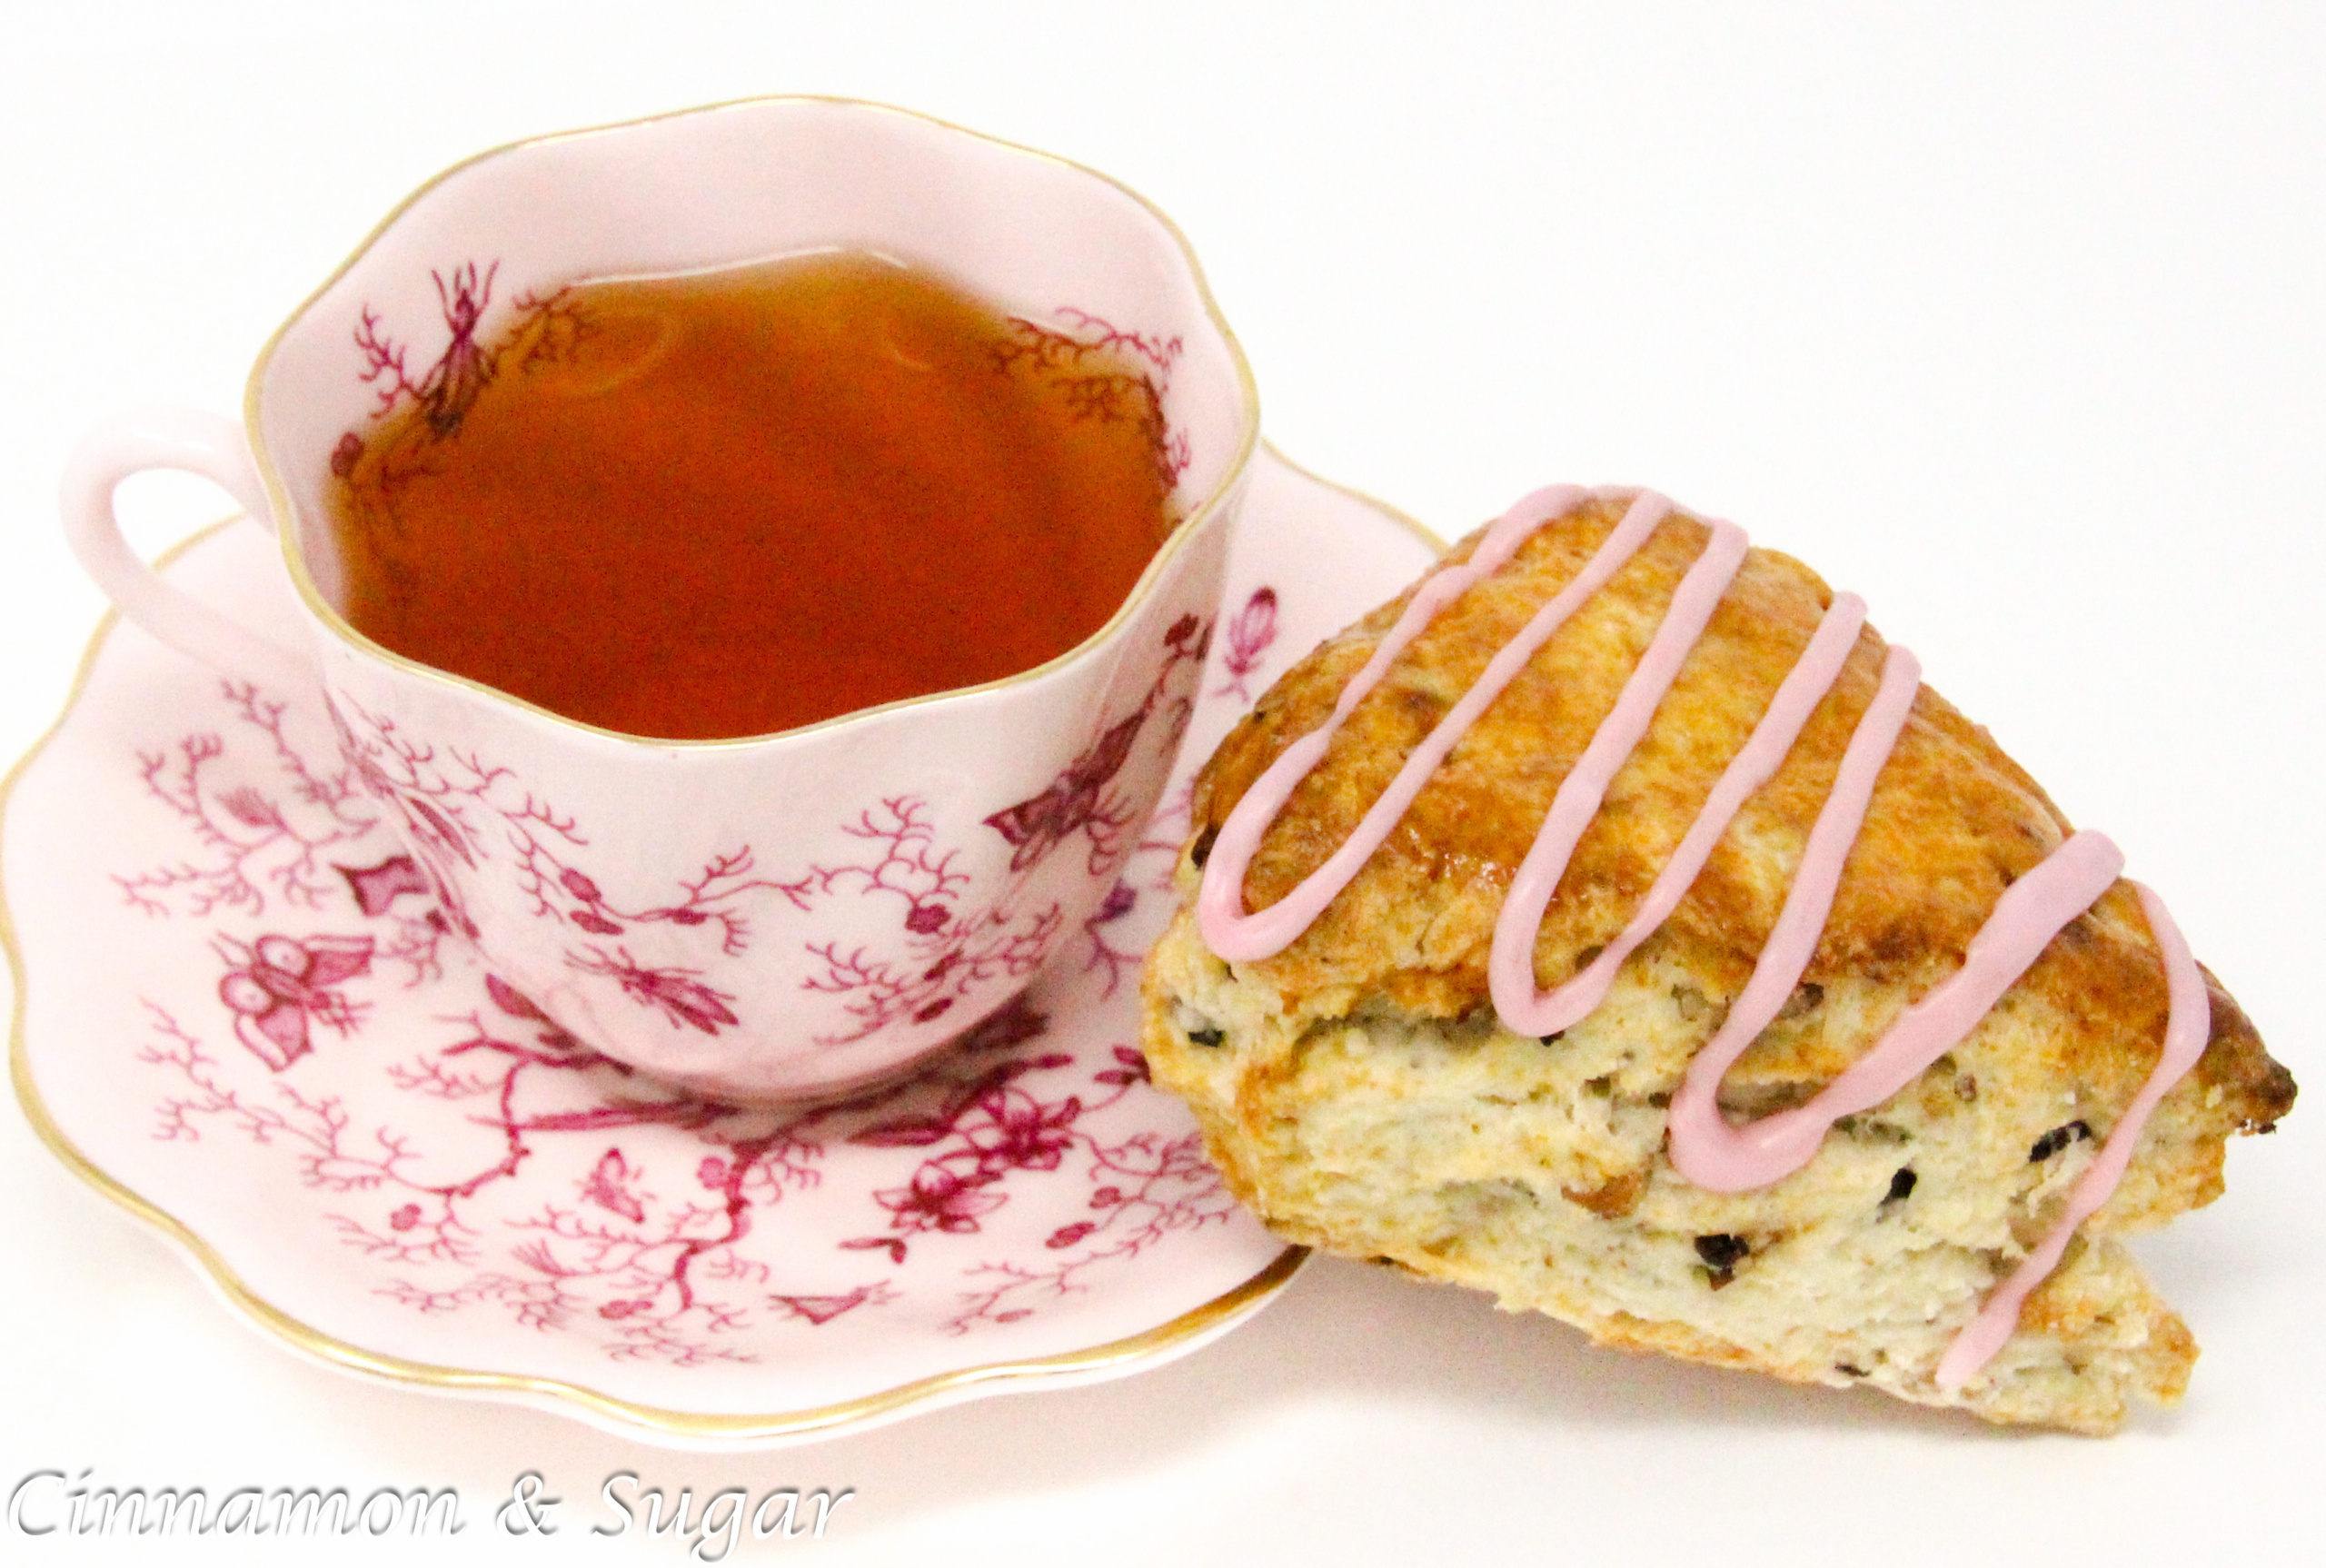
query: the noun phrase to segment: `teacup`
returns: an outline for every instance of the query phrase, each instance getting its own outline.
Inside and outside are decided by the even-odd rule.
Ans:
[[[408,868],[358,898],[432,894],[502,986],[591,1047],[662,1078],[715,1097],[780,1100],[829,1096],[902,1070],[989,1016],[1085,929],[1154,806],[1191,704],[1258,427],[1253,381],[1183,239],[1159,212],[1094,172],[890,108],[821,99],[763,99],[522,143],[455,166],[408,199],[273,337],[249,378],[244,423],[184,413],[134,415],[93,435],[65,476],[66,531],[82,562],[133,622],[234,679],[327,701],[348,764],[410,848]],[[333,464],[380,417],[375,345],[393,332],[412,365],[450,366],[516,306],[576,280],[706,268],[839,244],[936,264],[969,289],[1069,335],[1122,332],[1152,348],[1179,523],[1117,614],[1086,641],[1045,665],[987,685],[901,701],[773,736],[718,741],[642,740],[573,721],[369,642],[334,608],[342,583],[324,505]],[[278,645],[170,586],[127,549],[112,512],[115,484],[149,467],[206,474],[277,532],[309,632],[303,649]]]

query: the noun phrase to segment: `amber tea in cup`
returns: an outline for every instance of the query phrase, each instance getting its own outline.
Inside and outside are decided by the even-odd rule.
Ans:
[[[63,482],[65,537],[126,618],[340,751],[333,817],[376,812],[405,850],[321,920],[457,932],[524,1018],[539,1017],[624,1067],[726,1101],[804,1102],[861,1091],[976,1031],[1099,918],[1164,789],[1202,682],[1229,548],[1259,440],[1253,379],[1180,234],[1135,194],[1072,164],[876,104],[767,98],[529,141],[464,162],[413,194],[284,324],[257,358],[240,422],[184,411],[141,410],[91,433]],[[156,573],[122,538],[113,497],[127,476],[158,467],[210,476],[278,538],[293,635],[233,613]],[[257,941],[281,912],[236,911]]]
[[[979,685],[1039,666],[1085,641],[1121,606],[1171,528],[1171,479],[1153,347],[1135,339],[1077,338],[1011,315],[929,272],[862,252],[828,252],[679,275],[593,281],[515,302],[514,321],[490,344],[460,329],[483,314],[494,277],[471,269],[439,281],[452,345],[423,373],[368,318],[356,334],[389,418],[333,453],[330,521],[344,566],[337,609],[363,635],[406,658],[487,684],[563,716],[630,735],[687,739],[764,735],[910,697]]]

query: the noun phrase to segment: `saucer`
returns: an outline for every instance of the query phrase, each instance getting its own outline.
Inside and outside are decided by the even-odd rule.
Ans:
[[[988,1394],[1102,1380],[1159,1365],[1221,1335],[1268,1302],[1302,1261],[1240,1209],[1207,1160],[1189,1113],[1150,1086],[1138,1046],[1138,962],[1166,918],[1194,766],[1292,660],[1408,582],[1437,552],[1419,526],[1261,452],[1200,690],[1174,779],[1113,895],[1030,989],[916,1077],[815,1108],[755,1109],[678,1095],[566,1037],[451,936],[421,876],[354,784],[317,703],[229,680],[107,620],[62,719],[0,790],[0,927],[17,980],[12,1077],[35,1130],[70,1168],[182,1245],[231,1305],[293,1346],[333,1366],[413,1386],[548,1408],[640,1440],[699,1448],[805,1441]],[[227,523],[179,548],[169,578],[292,639],[294,610],[270,538]],[[899,813],[862,823],[869,849],[910,853],[916,825]]]

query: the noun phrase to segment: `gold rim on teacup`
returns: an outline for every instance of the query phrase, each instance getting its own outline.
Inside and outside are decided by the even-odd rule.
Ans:
[[[969,137],[1014,154],[1089,176],[1131,199],[1159,224],[1180,253],[1208,320],[1224,344],[1241,390],[1243,412],[1230,458],[1217,482],[1188,509],[1116,612],[1088,638],[1039,665],[977,686],[946,689],[842,714],[789,730],[706,739],[654,739],[572,719],[467,677],[413,660],[366,637],[347,622],[316,586],[293,531],[278,527],[278,539],[293,584],[321,623],[347,643],[408,672],[488,696],[563,727],[629,743],[694,750],[735,749],[962,695],[1007,688],[1038,678],[1081,658],[1113,636],[1247,470],[1260,439],[1257,386],[1239,341],[1223,315],[1190,243],[1173,219],[1137,190],[1088,165],[914,111],[872,101],[822,94],[771,94],[743,98],[516,140],[474,154],[440,171],[400,201],[268,337],[245,382],[243,424],[271,510],[279,520],[294,515],[293,498],[261,432],[259,413],[264,379],[281,342],[336,285],[354,271],[408,212],[438,188],[475,167],[524,150],[681,120],[787,104],[815,104],[894,116]]]

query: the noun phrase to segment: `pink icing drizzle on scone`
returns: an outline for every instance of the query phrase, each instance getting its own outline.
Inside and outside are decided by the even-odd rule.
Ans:
[[[1672,1165],[1686,1179],[1711,1191],[1737,1192],[1771,1185],[1808,1164],[1836,1120],[1888,1100],[1971,1031],[2062,930],[2115,883],[2123,856],[2102,834],[2080,831],[2006,890],[1967,948],[1963,968],[1907,1008],[1861,1057],[1807,1104],[1734,1126],[1719,1112],[1716,1095],[1727,1070],[1780,1011],[1808,968],[1881,772],[1907,719],[1920,680],[1913,655],[1892,647],[1874,699],[1858,722],[1767,945],[1718,1031],[1692,1062],[1668,1119]],[[1653,640],[1585,752],[1562,783],[1498,915],[1488,971],[1496,1012],[1513,1032],[1547,1036],[1577,1023],[1603,1001],[1622,962],[1672,915],[1742,805],[1773,775],[1844,667],[1866,616],[1863,600],[1841,593],[1624,931],[1575,977],[1546,993],[1535,989],[1535,937],[1567,863],[1615,774],[1638,744],[1746,554],[1743,530],[1714,521],[1710,540],[1678,587]],[[1356,707],[1442,609],[1507,562],[1530,535],[1595,493],[1565,485],[1530,493],[1491,526],[1468,561],[1426,577],[1320,728],[1293,742],[1250,787],[1222,826],[1206,864],[1196,908],[1206,944],[1228,961],[1263,960],[1291,946],[1379,848],[1454,746],[1545,643],[1641,549],[1673,508],[1663,497],[1641,491],[1580,573],[1530,620],[1411,754],[1345,843],[1285,897],[1257,914],[1244,909],[1243,881],[1265,833]],[[2066,1212],[1953,1341],[1934,1374],[1942,1390],[1958,1390],[1982,1369],[2014,1331],[2024,1299],[2057,1265],[2073,1231],[2115,1191],[2153,1107],[2202,1053],[2210,1030],[2210,1006],[2201,973],[2160,898],[2134,883],[2165,964],[2171,1007],[2162,1057],[2075,1189]]]

